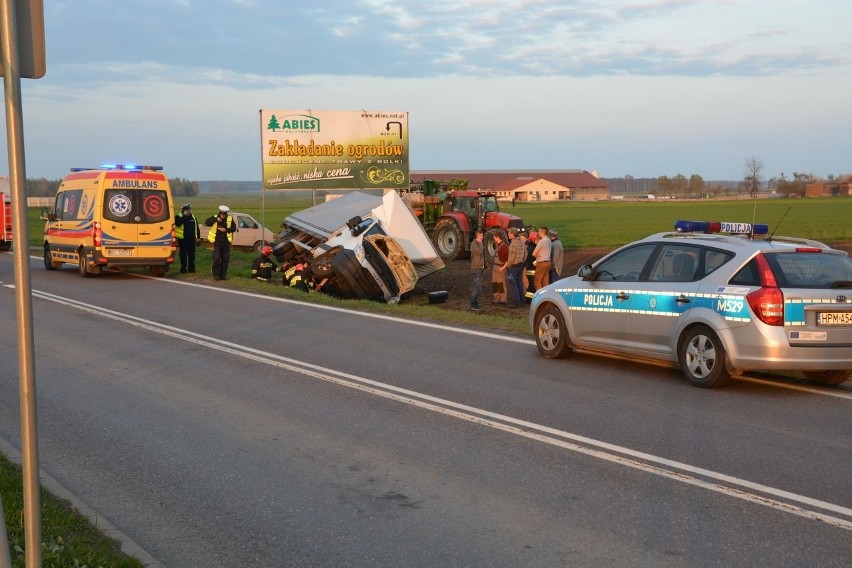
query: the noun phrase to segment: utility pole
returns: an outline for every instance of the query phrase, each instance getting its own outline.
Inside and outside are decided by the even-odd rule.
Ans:
[[[21,417],[22,457],[24,512],[25,554],[27,568],[40,568],[42,564],[41,513],[37,432],[31,284],[29,259],[28,226],[25,187],[26,183],[20,77],[39,78],[45,74],[43,7],[42,0],[0,0],[0,41],[2,69],[4,80],[6,121],[10,184],[15,232],[14,259]]]

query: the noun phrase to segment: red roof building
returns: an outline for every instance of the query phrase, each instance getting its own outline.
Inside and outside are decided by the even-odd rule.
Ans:
[[[468,189],[496,191],[500,201],[531,201],[584,200],[609,200],[610,192],[607,183],[599,179],[596,174],[583,170],[491,170],[485,171],[439,170],[411,170],[410,175],[411,182],[421,182],[425,179],[432,179],[440,181],[448,181],[452,179],[463,179],[468,181]]]

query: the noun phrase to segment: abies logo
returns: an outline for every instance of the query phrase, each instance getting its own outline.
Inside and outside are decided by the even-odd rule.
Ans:
[[[274,113],[267,124],[267,129],[276,132],[283,131],[308,133],[309,132],[320,132],[320,120],[316,117],[305,115],[296,114],[283,116],[279,119]]]

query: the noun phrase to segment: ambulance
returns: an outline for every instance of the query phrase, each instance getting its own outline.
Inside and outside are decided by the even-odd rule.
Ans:
[[[175,258],[176,243],[172,214],[173,202],[168,179],[160,166],[125,165],[104,165],[98,168],[73,168],[60,184],[52,211],[44,211],[44,265],[47,270],[56,270],[65,263],[75,264],[83,277],[98,274],[105,268],[147,267],[153,276],[163,276]]]

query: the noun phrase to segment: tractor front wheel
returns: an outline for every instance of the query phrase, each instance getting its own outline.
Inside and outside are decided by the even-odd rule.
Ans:
[[[464,248],[464,242],[462,233],[456,222],[451,219],[440,219],[436,225],[433,234],[433,242],[437,251],[443,260],[454,260],[460,256]]]

